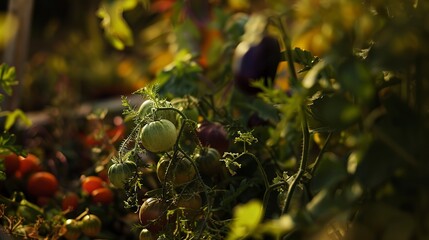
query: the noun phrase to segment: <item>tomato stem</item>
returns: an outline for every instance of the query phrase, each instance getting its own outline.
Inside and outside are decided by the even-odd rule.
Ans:
[[[302,151],[299,168],[292,182],[289,186],[287,194],[284,202],[282,212],[280,213],[284,214],[288,209],[292,199],[293,194],[296,188],[296,187],[304,173],[307,167],[308,158],[309,144],[309,140],[310,136],[308,128],[308,124],[306,114],[305,107],[303,106],[302,105],[300,113],[301,112],[302,119],[301,123],[303,138],[303,146]]]
[[[318,166],[320,162],[320,160],[326,150],[326,148],[331,138],[332,134],[332,132],[329,132],[329,133],[320,151],[317,156],[315,161],[312,167],[311,168],[311,173],[310,171],[311,176],[314,176],[314,173]]]

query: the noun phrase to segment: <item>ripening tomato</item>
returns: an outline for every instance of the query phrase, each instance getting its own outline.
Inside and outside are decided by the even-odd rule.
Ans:
[[[79,197],[76,193],[72,192],[69,192],[63,196],[61,203],[62,209],[63,211],[67,210],[72,211],[76,209],[77,209],[79,201]]]
[[[19,172],[21,176],[24,176],[31,173],[36,172],[41,170],[40,164],[40,160],[36,155],[29,153],[26,157],[20,156],[20,163]]]
[[[87,214],[81,221],[81,231],[82,231],[84,235],[91,237],[96,237],[100,232],[102,227],[102,223],[99,217],[93,214]]]
[[[56,192],[58,190],[59,184],[57,179],[56,176],[49,172],[36,172],[29,177],[27,184],[27,192],[33,196],[40,197],[52,197]]]
[[[85,193],[90,194],[95,190],[104,186],[104,182],[103,179],[97,176],[87,176],[83,178],[82,183],[82,189]]]
[[[63,236],[65,238],[68,240],[78,240],[82,232],[81,229],[81,223],[78,221],[74,219],[68,219],[64,222],[63,226],[65,229],[66,230]]]
[[[106,187],[102,187],[102,188],[95,189],[95,190],[91,192],[91,197],[93,202],[95,203],[99,203],[105,205],[107,205],[113,202],[114,198],[114,195],[112,190]]]
[[[14,153],[11,153],[11,154],[4,156],[0,157],[4,159],[4,164],[6,175],[9,176],[13,175],[19,168],[20,166],[20,159],[18,155]]]
[[[190,160],[179,155],[175,159],[171,160],[167,155],[163,155],[158,162],[157,167],[157,175],[160,182],[171,181],[174,186],[178,186],[189,182],[193,180],[196,175],[196,171],[191,161]],[[168,172],[166,171],[168,167]]]
[[[155,153],[168,151],[173,147],[176,142],[177,138],[177,131],[175,126],[171,121],[164,119],[160,119],[162,120],[157,120],[149,123],[145,125],[142,129],[140,137],[143,145],[147,150]]]
[[[183,215],[187,218],[192,218],[199,214],[201,211],[202,203],[202,199],[200,195],[201,194],[196,193],[194,194],[181,194],[176,203],[176,206],[182,210]]]
[[[199,126],[197,130],[197,135],[200,141],[203,146],[215,148],[220,154],[221,155],[227,150],[229,146],[229,142],[227,133],[223,126],[219,123],[215,122],[204,122],[199,125]]]
[[[140,207],[139,212],[139,217],[140,223],[152,233],[155,234],[162,230],[167,223],[167,219],[166,214],[168,207],[166,203],[162,199],[158,198],[149,198],[144,201]]]
[[[216,149],[208,147],[205,147],[198,152],[194,155],[194,159],[201,174],[205,175],[206,176],[214,176],[218,174],[222,171],[222,167],[223,163],[221,162],[220,161],[220,155],[218,151]]]

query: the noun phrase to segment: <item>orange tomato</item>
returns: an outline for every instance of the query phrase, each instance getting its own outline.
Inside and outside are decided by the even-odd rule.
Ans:
[[[56,176],[49,172],[45,172],[43,171],[41,172],[37,172],[32,174],[29,178],[27,184],[27,191],[30,195],[38,197],[52,197],[58,189],[59,185],[58,181],[56,177]]]
[[[4,159],[4,163],[5,171],[7,175],[8,176],[12,175],[19,169],[20,165],[20,161],[19,156],[13,153],[10,154],[2,157]]]
[[[19,172],[21,176],[23,176],[31,173],[36,172],[41,170],[40,163],[40,159],[35,155],[30,153],[25,157],[21,156],[19,157],[20,161]]]
[[[103,179],[97,176],[86,176],[82,181],[82,190],[88,194],[90,194],[95,190],[103,187],[104,183]]]
[[[92,190],[91,196],[94,203],[99,203],[105,205],[107,205],[113,202],[114,195],[112,190],[106,187],[101,187],[103,188],[99,188],[93,191]]]
[[[72,211],[76,209],[77,209],[79,200],[79,198],[77,194],[73,192],[70,192],[63,196],[61,204],[62,208],[63,211],[68,210]]]

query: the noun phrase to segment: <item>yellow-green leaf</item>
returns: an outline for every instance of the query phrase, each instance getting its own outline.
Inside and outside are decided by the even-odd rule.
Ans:
[[[23,122],[21,123],[23,123],[28,126],[31,125],[31,121],[30,120],[21,109],[17,109],[12,112],[8,113],[6,116],[5,126],[5,130],[7,131],[14,125],[18,118],[19,119]]]
[[[123,12],[134,9],[140,1],[138,0],[120,0],[112,1],[106,0],[101,3],[96,15],[102,19],[101,24],[105,32],[106,37],[114,47],[120,50],[124,49],[127,46],[133,45],[133,36],[132,31],[127,23],[123,17]]]
[[[262,219],[263,215],[263,207],[261,202],[257,200],[252,200],[245,204],[236,206],[234,209],[233,220],[230,226],[230,231],[226,239],[229,240],[233,240],[242,239],[252,234],[256,230]]]

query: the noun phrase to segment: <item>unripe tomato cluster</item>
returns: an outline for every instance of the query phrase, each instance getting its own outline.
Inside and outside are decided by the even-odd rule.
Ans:
[[[78,218],[79,219],[68,219],[64,222],[63,227],[65,230],[63,236],[66,239],[70,240],[74,240],[79,239],[79,238],[82,234],[88,237],[95,237],[100,233],[102,226],[102,222],[99,217],[93,214],[85,214],[82,219]]]
[[[134,130],[137,134],[131,136],[134,147],[130,147],[126,141],[123,148],[119,149],[118,156],[113,157],[108,172],[110,183],[117,188],[128,193],[132,192],[145,178],[148,171],[141,170],[148,166],[139,161],[139,155],[134,153],[142,151],[151,154],[156,157],[149,167],[155,174],[155,180],[158,184],[159,189],[153,189],[155,194],[139,196],[138,215],[141,226],[140,239],[151,239],[170,229],[173,229],[184,220],[194,220],[204,215],[203,207],[206,202],[202,190],[195,187],[201,184],[206,184],[206,180],[216,177],[224,170],[224,166],[220,160],[222,153],[228,150],[229,144],[227,132],[220,123],[206,121],[198,125],[199,117],[198,102],[192,97],[180,99],[175,99],[171,102],[157,99],[149,99],[144,101],[134,115],[136,126]]]

